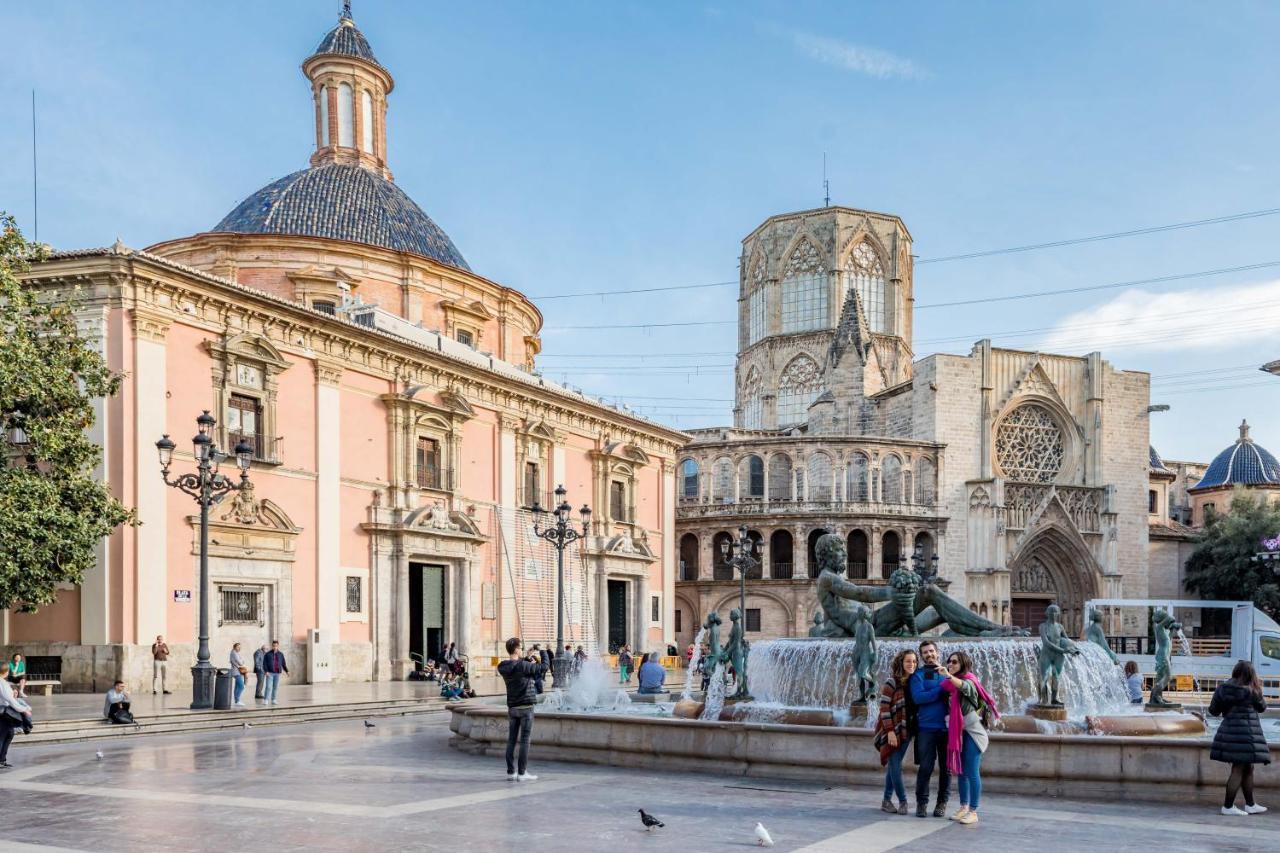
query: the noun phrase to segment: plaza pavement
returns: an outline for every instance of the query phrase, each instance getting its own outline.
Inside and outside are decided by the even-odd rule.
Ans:
[[[537,783],[508,783],[501,760],[467,755],[449,748],[446,712],[376,721],[373,730],[354,720],[236,731],[149,737],[108,743],[17,746],[10,755],[16,767],[0,772],[0,797],[6,819],[0,849],[6,851],[421,851],[709,851],[750,849],[756,820],[766,824],[780,851],[1007,851],[1035,849],[1117,851],[1275,851],[1280,834],[1280,811],[1250,818],[1225,818],[1204,807],[1092,802],[996,795],[983,804],[981,824],[965,828],[940,819],[890,816],[878,812],[879,791],[777,781],[546,763],[533,762]],[[648,834],[641,827],[636,808],[643,808],[667,822],[667,829]]]

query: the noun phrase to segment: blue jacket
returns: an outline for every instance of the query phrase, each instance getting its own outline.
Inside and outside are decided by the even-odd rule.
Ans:
[[[909,689],[912,701],[916,706],[918,727],[918,731],[946,731],[947,705],[947,696],[942,689],[942,679],[935,673],[931,671],[926,675],[924,671],[918,669],[909,679]]]
[[[659,664],[651,661],[641,665],[639,673],[639,686],[641,693],[650,690],[657,693],[662,688],[665,678],[665,669]]]

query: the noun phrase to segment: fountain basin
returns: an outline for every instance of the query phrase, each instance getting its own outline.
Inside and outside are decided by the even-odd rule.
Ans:
[[[532,735],[534,761],[561,760],[613,766],[743,777],[779,778],[882,787],[884,774],[868,728],[715,721],[595,714],[539,712]],[[1153,736],[1144,737],[994,732],[982,765],[986,791],[1099,799],[1124,798],[1176,802],[1219,802],[1228,766],[1210,759],[1208,738]],[[451,705],[452,747],[497,758],[506,750],[507,726],[506,708],[473,703]],[[1272,800],[1280,790],[1280,745],[1272,745],[1273,764],[1255,766],[1255,787]],[[868,803],[879,796],[868,792]]]

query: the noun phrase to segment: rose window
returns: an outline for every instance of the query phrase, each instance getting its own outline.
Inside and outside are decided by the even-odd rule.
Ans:
[[[1029,403],[1020,406],[1003,419],[996,431],[996,459],[1005,476],[1013,480],[1044,483],[1053,482],[1061,471],[1065,456],[1065,445],[1062,432],[1056,420],[1044,406]]]

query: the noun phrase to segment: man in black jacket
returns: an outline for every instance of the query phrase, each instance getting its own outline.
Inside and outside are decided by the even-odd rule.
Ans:
[[[541,681],[546,675],[546,666],[535,652],[526,659],[521,657],[522,645],[520,639],[512,637],[505,644],[509,657],[498,665],[498,672],[503,678],[506,686],[509,724],[506,753],[507,779],[524,782],[536,781],[537,776],[527,772],[527,758],[537,696],[536,681]],[[517,742],[519,743],[518,764],[516,757]]]

